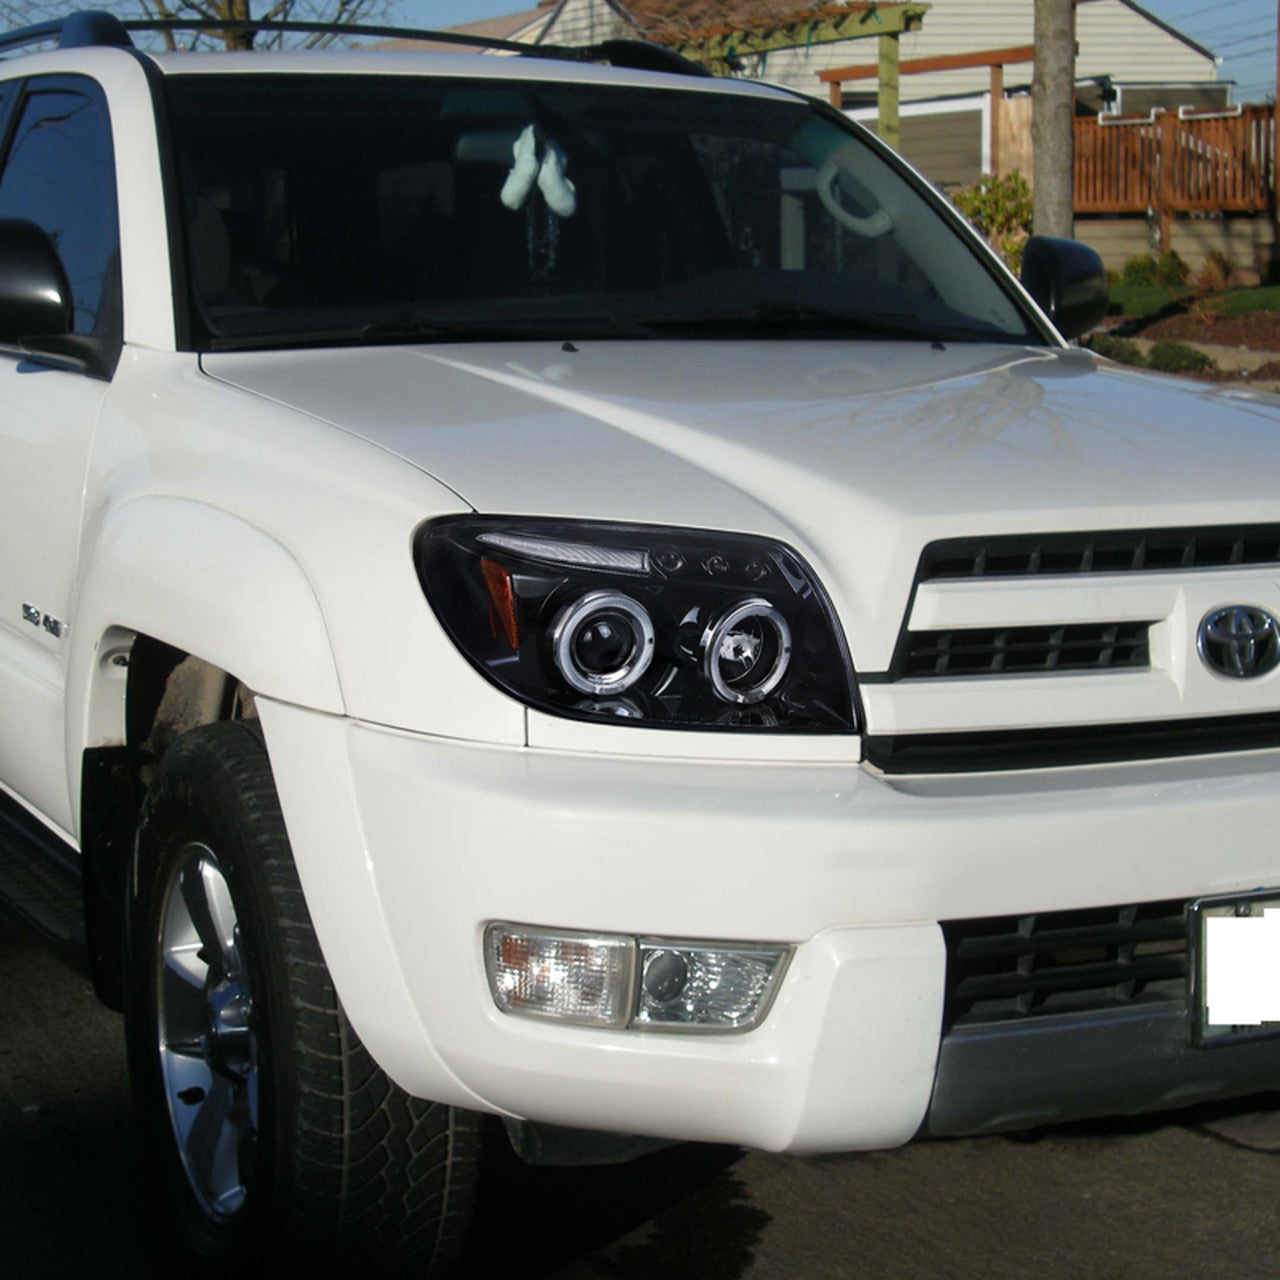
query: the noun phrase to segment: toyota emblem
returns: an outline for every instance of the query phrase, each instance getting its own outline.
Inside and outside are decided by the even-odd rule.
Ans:
[[[1234,605],[1212,611],[1203,618],[1198,631],[1198,649],[1203,662],[1218,675],[1234,678],[1252,678],[1266,674],[1280,664],[1280,623],[1267,611],[1250,606]]]

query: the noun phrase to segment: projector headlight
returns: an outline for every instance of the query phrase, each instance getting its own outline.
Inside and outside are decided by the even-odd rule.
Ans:
[[[587,522],[488,517],[451,517],[427,523],[418,533],[414,554],[421,584],[439,620],[462,652],[487,678],[531,707],[568,717],[664,727],[694,727],[764,732],[854,732],[853,672],[833,610],[814,574],[792,549],[769,539],[737,534]]]

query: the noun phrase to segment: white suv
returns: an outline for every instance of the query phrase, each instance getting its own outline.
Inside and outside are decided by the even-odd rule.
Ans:
[[[1280,414],[1270,398],[1135,375],[1066,345],[1106,304],[1097,257],[1070,242],[1032,241],[1021,287],[942,199],[874,139],[822,104],[763,86],[709,78],[639,45],[507,57],[377,52],[149,56],[102,14],[47,29],[61,47],[29,53],[30,31],[1,41],[0,199],[0,765],[7,832],[0,882],[28,915],[58,931],[31,878],[82,892],[87,958],[101,995],[124,1009],[139,1106],[183,1247],[219,1261],[277,1242],[444,1269],[463,1236],[481,1112],[500,1117],[521,1155],[550,1163],[615,1159],[672,1139],[729,1142],[785,1152],[846,1151],[1237,1094],[1280,1084],[1275,1027],[1211,1016],[1210,926],[1280,904]]]

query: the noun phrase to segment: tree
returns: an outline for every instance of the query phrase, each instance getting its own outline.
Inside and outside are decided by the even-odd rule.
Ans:
[[[1075,48],[1074,0],[1035,0],[1034,38],[1035,66],[1032,89],[1032,118],[1034,234],[1071,237],[1073,228],[1073,140]]]
[[[125,20],[135,18],[229,21],[245,20],[322,22],[343,25],[378,19],[387,9],[391,0],[265,0],[255,5],[252,0],[108,0],[90,5],[83,0],[0,0],[0,27],[11,28],[47,21],[87,7],[104,9]],[[256,33],[245,31],[197,32],[166,31],[155,37],[167,48],[223,47],[230,49],[276,46],[286,42],[282,33]],[[330,43],[337,37],[330,32],[294,37],[296,43],[316,48]]]

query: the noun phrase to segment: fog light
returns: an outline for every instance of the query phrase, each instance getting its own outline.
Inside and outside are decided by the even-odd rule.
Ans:
[[[493,999],[504,1012],[605,1027],[625,1027],[630,1019],[635,981],[635,942],[627,937],[560,932],[494,923],[487,928],[485,936],[486,967]]]
[[[767,1012],[788,953],[783,947],[732,947],[721,944],[691,944],[646,940],[640,942],[641,978],[638,1005],[631,1025],[676,1030],[746,1030],[758,1024]]]

